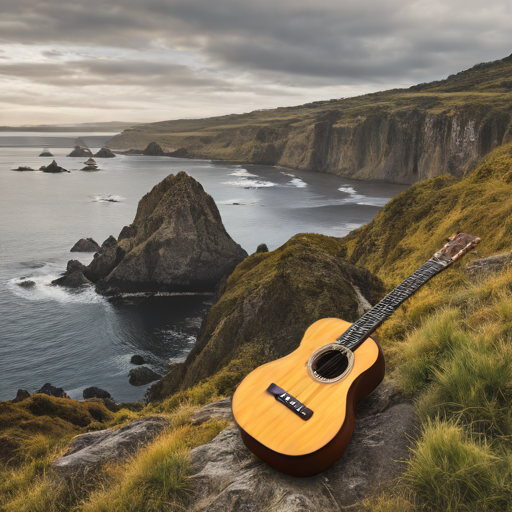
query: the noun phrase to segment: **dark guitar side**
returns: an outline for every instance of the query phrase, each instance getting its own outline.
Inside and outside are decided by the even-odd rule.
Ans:
[[[251,436],[238,425],[242,439],[247,448],[262,460],[272,467],[285,474],[296,477],[309,477],[324,471],[341,457],[347,448],[351,440],[354,428],[354,414],[358,403],[376,389],[383,379],[385,372],[385,359],[380,345],[374,340],[379,349],[379,354],[375,363],[355,380],[351,386],[347,395],[346,403],[347,409],[346,418],[343,425],[334,438],[320,449],[310,454],[297,456],[284,455],[266,447]]]

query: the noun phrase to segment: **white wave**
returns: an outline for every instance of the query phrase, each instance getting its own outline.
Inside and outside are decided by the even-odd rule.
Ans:
[[[269,181],[257,180],[248,179],[243,177],[238,180],[234,181],[223,182],[224,185],[228,185],[250,189],[267,188],[276,186],[277,184]]]
[[[361,205],[370,206],[381,207],[385,206],[390,199],[391,198],[371,198],[370,200],[363,202],[359,202],[356,204]]]
[[[119,202],[123,200],[124,200],[124,198],[120,196],[114,195],[96,195],[92,196],[94,201],[97,202]]]
[[[357,194],[355,190],[355,189],[351,188],[353,187],[347,186],[343,186],[339,188],[338,189],[338,190],[352,195]]]
[[[366,196],[358,194],[355,189],[350,186],[346,185],[346,186],[339,187],[338,190],[345,193],[349,195],[349,197],[341,201],[341,204],[352,203],[356,203],[361,200],[366,199]]]
[[[258,177],[257,175],[249,173],[246,169],[241,168],[241,169],[235,171],[230,173],[231,176],[248,177]]]
[[[256,202],[253,202],[247,203],[240,199],[230,199],[232,200],[217,201],[218,206],[219,205],[257,205],[260,203]]]
[[[103,302],[107,303],[106,299],[95,292],[94,287],[89,286],[78,289],[68,289],[64,287],[56,286],[52,286],[50,282],[62,276],[59,274],[42,274],[44,275],[26,276],[9,280],[7,284],[8,288],[16,295],[32,301],[39,301],[52,300],[63,303],[99,303]],[[24,288],[18,285],[24,281],[31,281],[36,284],[29,288]]]
[[[298,188],[302,188],[307,187],[307,183],[305,183],[302,179],[298,178],[295,178],[291,180],[291,184]]]

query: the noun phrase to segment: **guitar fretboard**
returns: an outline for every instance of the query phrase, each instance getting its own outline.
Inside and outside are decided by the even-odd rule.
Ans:
[[[401,304],[410,297],[423,285],[434,276],[446,268],[446,265],[437,261],[431,259],[424,264],[416,271],[399,285],[370,310],[367,312],[339,337],[336,342],[352,350],[354,350],[376,330],[386,319],[392,315]]]

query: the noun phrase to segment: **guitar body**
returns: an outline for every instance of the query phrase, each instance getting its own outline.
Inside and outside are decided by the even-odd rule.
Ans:
[[[333,318],[318,320],[308,328],[300,345],[294,352],[281,359],[265,364],[249,374],[238,387],[233,397],[232,411],[244,443],[254,454],[271,466],[286,474],[297,477],[309,477],[326,469],[341,457],[350,443],[354,426],[354,412],[358,402],[372,392],[383,381],[385,370],[384,356],[380,347],[372,338],[367,338],[354,352],[353,366],[346,376],[337,382],[324,383],[313,379],[308,371],[307,363],[315,351],[337,340],[352,324]],[[307,421],[277,400],[267,389],[273,382],[313,412]]]

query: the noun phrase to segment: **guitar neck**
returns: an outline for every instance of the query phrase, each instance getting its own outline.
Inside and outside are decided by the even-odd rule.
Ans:
[[[451,237],[448,243],[430,259],[399,285],[382,300],[347,329],[335,342],[339,343],[353,351],[375,331],[381,324],[395,312],[397,308],[433,277],[442,271],[480,242],[480,238],[463,233]]]
[[[395,312],[397,308],[423,286],[426,282],[446,268],[444,264],[433,260],[429,260],[399,285],[370,310],[368,311],[348,329],[336,341],[349,349],[354,350],[365,340],[388,318]]]

